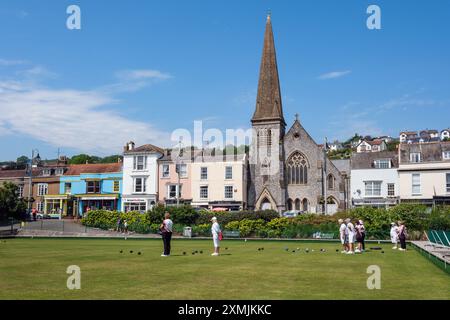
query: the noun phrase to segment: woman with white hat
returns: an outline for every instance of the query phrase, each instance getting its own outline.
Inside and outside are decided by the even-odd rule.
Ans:
[[[220,245],[220,241],[222,237],[221,235],[222,235],[221,231],[220,226],[217,221],[217,219],[218,218],[214,217],[211,219],[212,225],[211,230],[213,238],[214,248],[214,253],[210,254],[213,256],[217,256],[219,255]]]
[[[391,249],[397,249],[398,237],[398,231],[399,229],[395,222],[392,222],[390,231],[391,241],[394,245],[395,246]]]

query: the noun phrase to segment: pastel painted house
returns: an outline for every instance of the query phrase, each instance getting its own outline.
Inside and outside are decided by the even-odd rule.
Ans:
[[[64,208],[65,214],[82,216],[89,211],[98,209],[113,210],[121,210],[122,170],[122,163],[112,163],[110,164],[94,164],[70,165],[65,175],[60,177],[60,194],[68,196],[64,201]]]

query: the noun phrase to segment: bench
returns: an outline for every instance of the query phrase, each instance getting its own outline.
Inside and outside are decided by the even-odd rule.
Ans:
[[[240,231],[236,230],[232,231],[223,231],[223,237],[226,238],[239,238],[240,236]]]
[[[327,233],[317,232],[313,234],[313,238],[318,239],[334,239],[334,233]]]

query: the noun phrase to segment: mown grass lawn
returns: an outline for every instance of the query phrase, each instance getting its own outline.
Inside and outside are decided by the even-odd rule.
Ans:
[[[162,242],[157,240],[61,239],[9,239],[0,241],[0,299],[446,299],[450,299],[450,276],[428,261],[412,248],[404,253],[392,250],[390,245],[381,245],[386,253],[371,251],[361,255],[350,256],[337,253],[338,243],[247,241],[228,240],[222,242],[223,256],[210,257],[212,241],[198,240],[172,240],[173,254],[170,258],[161,258]],[[78,265],[81,269],[81,290],[67,290],[66,283],[68,276],[65,271],[69,265]],[[366,271],[369,265],[378,265],[381,269],[381,290],[368,290],[366,284],[369,275]],[[368,243],[368,247],[381,246]],[[195,250],[204,252],[192,255]],[[257,251],[259,247],[264,247],[264,251]],[[306,248],[310,249],[309,253],[304,252]],[[291,252],[300,247],[296,253]]]

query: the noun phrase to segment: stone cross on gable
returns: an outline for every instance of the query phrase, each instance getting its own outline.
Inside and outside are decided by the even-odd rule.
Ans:
[[[300,120],[299,119],[299,114],[297,113],[296,112],[295,117],[296,121]]]

